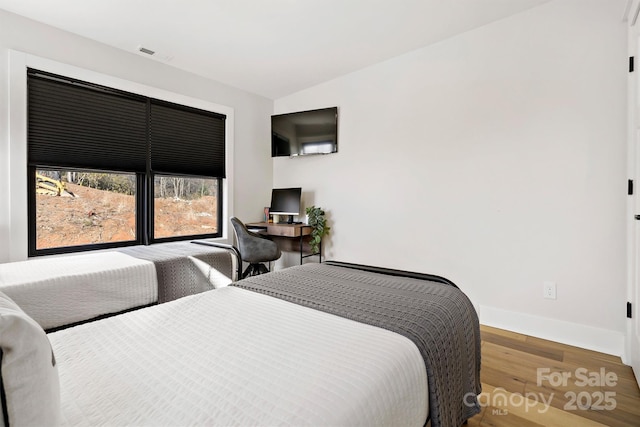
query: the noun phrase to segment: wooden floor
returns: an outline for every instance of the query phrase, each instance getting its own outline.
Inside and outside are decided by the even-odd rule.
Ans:
[[[516,427],[541,426],[581,427],[586,426],[640,426],[640,391],[630,367],[622,364],[620,358],[490,327],[482,326],[482,359],[481,378],[483,389],[480,399],[482,412],[469,420],[468,426],[512,426]]]

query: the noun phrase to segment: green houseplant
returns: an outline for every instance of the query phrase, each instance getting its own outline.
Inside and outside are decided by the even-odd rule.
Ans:
[[[329,233],[330,227],[326,223],[325,212],[320,207],[311,206],[306,208],[306,212],[308,219],[308,225],[314,228],[311,233],[310,244],[312,253],[316,255],[319,251],[319,246],[323,236]]]

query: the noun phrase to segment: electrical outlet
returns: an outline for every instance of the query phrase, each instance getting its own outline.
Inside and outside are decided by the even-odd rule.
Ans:
[[[545,281],[543,284],[543,297],[546,299],[551,299],[555,300],[557,295],[556,292],[556,283],[551,281]]]

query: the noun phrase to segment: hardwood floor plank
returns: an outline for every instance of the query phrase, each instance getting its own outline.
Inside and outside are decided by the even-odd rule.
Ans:
[[[483,325],[482,328],[483,328],[482,332],[486,334],[492,333],[490,334],[498,335],[512,339],[520,341],[526,341],[529,337],[526,335],[515,332]]]
[[[505,389],[513,393],[525,393],[525,388],[526,380],[504,372],[504,371],[489,365],[487,366],[483,366],[481,370],[481,382],[488,384],[498,384]]]
[[[543,368],[548,368],[550,373],[563,372],[564,368],[561,362],[507,347],[488,342],[482,347],[483,363],[485,358],[493,362],[490,366],[494,366],[506,373],[522,379],[526,381],[531,381],[536,382],[538,379],[538,369]]]
[[[593,360],[600,360],[604,362],[608,362],[620,366],[625,366],[619,357],[577,347],[566,344],[550,341],[536,337],[526,336],[526,342],[547,347],[551,349],[559,350],[565,353],[565,357],[568,354],[573,354],[583,358],[586,356]]]
[[[637,417],[640,417],[640,402],[637,397],[633,397],[620,393],[616,393],[616,400],[617,404],[616,406],[616,410],[620,410],[634,415]]]
[[[483,427],[508,427],[512,426],[533,427],[537,427],[544,426],[544,424],[537,423],[520,417],[511,413],[503,413],[504,410],[497,410],[491,407],[487,409],[487,413],[479,425]]]
[[[482,334],[482,339],[488,342],[515,350],[517,350],[549,359],[560,361],[563,359],[563,351],[558,350],[539,344],[526,341],[513,340],[513,339],[493,333],[489,332]]]
[[[482,363],[481,378],[483,389],[480,399],[482,412],[469,420],[468,426],[497,426],[501,427],[544,426],[610,426],[615,427],[640,426],[640,390],[630,367],[623,364],[617,357],[481,325],[482,341]]]

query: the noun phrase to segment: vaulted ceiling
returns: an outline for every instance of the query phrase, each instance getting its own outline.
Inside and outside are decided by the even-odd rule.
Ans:
[[[174,66],[268,98],[276,99],[303,89],[524,11],[550,0],[173,0],[0,0],[0,8],[88,38]],[[139,51],[141,46],[155,52],[152,56]]]

